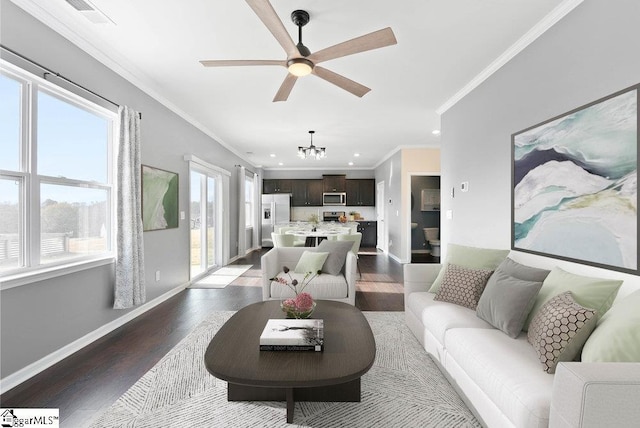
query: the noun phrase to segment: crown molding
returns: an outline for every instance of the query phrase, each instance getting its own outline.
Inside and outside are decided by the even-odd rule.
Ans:
[[[544,33],[585,0],[565,0],[555,8],[495,60],[442,105],[435,111],[439,116],[444,113],[482,83]]]

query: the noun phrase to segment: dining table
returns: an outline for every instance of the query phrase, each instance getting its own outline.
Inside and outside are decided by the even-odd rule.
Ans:
[[[300,228],[302,229],[292,229],[285,232],[287,234],[291,234],[297,237],[305,239],[305,246],[311,247],[316,246],[324,239],[336,239],[338,235],[343,234],[349,233],[340,229],[324,228],[306,229]]]

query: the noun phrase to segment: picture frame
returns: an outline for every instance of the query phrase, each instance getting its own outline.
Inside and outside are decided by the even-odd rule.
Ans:
[[[638,107],[640,83],[515,133],[511,137],[511,249],[520,251],[638,275],[639,270],[638,245],[637,188],[638,150],[638,125],[640,118]]]
[[[161,230],[175,228],[179,228],[179,175],[176,173],[153,167],[146,165],[142,165],[141,171],[142,179],[142,210],[143,230],[148,231]]]

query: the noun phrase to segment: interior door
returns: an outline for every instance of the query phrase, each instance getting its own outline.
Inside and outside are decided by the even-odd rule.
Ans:
[[[386,238],[387,234],[387,230],[385,220],[385,204],[384,189],[385,181],[377,182],[376,191],[376,209],[377,231],[377,247],[383,251],[388,253],[387,240]]]

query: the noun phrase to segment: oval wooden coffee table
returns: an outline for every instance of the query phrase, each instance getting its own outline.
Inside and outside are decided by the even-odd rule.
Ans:
[[[295,401],[338,401],[361,402],[360,377],[373,366],[376,352],[375,340],[369,325],[362,312],[353,306],[339,302],[320,300],[311,318],[324,320],[324,352],[304,351],[259,351],[259,338],[268,319],[285,318],[278,301],[269,301],[252,304],[235,313],[220,329],[209,344],[204,357],[207,370],[214,376],[228,382],[228,401],[287,401],[287,422],[292,424]]]

